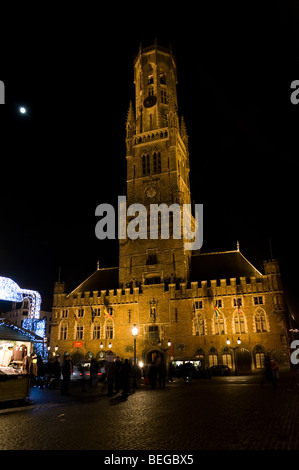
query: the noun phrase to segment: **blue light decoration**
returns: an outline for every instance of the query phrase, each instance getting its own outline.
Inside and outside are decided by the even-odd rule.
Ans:
[[[34,333],[44,339],[45,343],[46,337],[45,333],[46,329],[46,325],[45,320],[40,320],[41,296],[37,291],[20,288],[16,282],[9,278],[0,276],[0,300],[5,300],[15,302],[23,302],[23,300],[28,299],[29,303],[29,307],[28,318],[23,320],[22,325],[23,328]],[[44,343],[33,343],[39,355],[44,356]]]
[[[23,297],[20,291],[20,288],[17,283],[10,279],[5,277],[0,277],[0,298],[1,300],[5,300],[17,302],[21,302],[23,301]]]
[[[22,322],[22,328],[35,333],[35,334],[44,339],[43,343],[38,342],[34,342],[33,346],[37,353],[43,357],[44,357],[46,352],[45,348],[46,336],[46,323],[45,319],[40,319],[38,320],[30,318],[25,318]]]
[[[37,291],[25,289],[21,289],[16,282],[9,278],[0,276],[0,300],[6,300],[16,302],[21,302],[25,299],[29,299],[29,311],[28,318],[33,318],[38,319],[40,318],[41,296]]]

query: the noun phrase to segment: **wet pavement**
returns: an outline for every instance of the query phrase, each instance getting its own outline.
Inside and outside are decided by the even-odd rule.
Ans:
[[[86,391],[82,392],[80,384],[71,384],[71,395],[67,397],[61,395],[60,390],[32,389],[30,404],[0,409],[0,450],[7,450],[189,450],[288,450],[299,449],[299,390],[294,372],[286,372],[281,374],[277,388],[268,383],[261,386],[260,376],[214,377],[210,380],[199,379],[187,384],[180,380],[168,383],[165,390],[152,390],[143,384],[132,394],[125,399],[119,394],[112,397],[107,397],[107,389],[100,384],[92,388],[86,385]]]

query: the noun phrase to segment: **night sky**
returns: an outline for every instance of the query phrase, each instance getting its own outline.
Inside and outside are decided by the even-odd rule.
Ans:
[[[242,2],[242,7],[221,2],[195,8],[196,2],[185,2],[183,11],[173,4],[149,4],[142,11],[138,3],[94,9],[87,6],[29,11],[28,7],[10,14],[1,35],[0,79],[5,82],[6,104],[0,107],[1,188],[0,275],[13,278],[22,288],[39,290],[43,298],[43,308],[49,307],[60,266],[61,278],[71,290],[93,272],[99,259],[100,267],[118,266],[118,241],[99,241],[95,236],[95,208],[102,203],[116,205],[118,196],[126,193],[125,122],[130,99],[134,102],[133,61],[141,44],[148,47],[157,38],[159,45],[167,47],[170,42],[177,61],[179,114],[184,116],[189,137],[191,193],[194,203],[204,203],[203,252],[235,250],[238,239],[241,251],[258,269],[262,269],[262,261],[272,256],[279,260],[290,310],[299,316],[298,284],[299,280],[298,233],[298,187],[299,107],[290,103],[291,82],[299,78],[298,61],[299,12],[294,3],[285,0],[280,2]],[[18,114],[19,105],[29,108],[26,115]]]

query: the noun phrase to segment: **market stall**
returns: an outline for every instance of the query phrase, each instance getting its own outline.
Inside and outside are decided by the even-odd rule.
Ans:
[[[37,357],[34,350],[34,344],[38,344],[43,343],[43,339],[34,333],[24,329],[5,319],[0,319],[0,402],[16,400],[24,400],[28,399],[30,395],[31,377],[37,361]]]

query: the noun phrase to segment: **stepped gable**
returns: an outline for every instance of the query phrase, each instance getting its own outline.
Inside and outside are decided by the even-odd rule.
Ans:
[[[251,277],[262,278],[263,276],[242,254],[238,249],[234,251],[207,253],[202,253],[191,257],[190,282],[209,280],[224,279],[244,277],[249,278]]]
[[[118,267],[111,268],[104,268],[98,269],[70,293],[75,294],[86,292],[99,291],[103,290],[116,289],[118,288]]]

